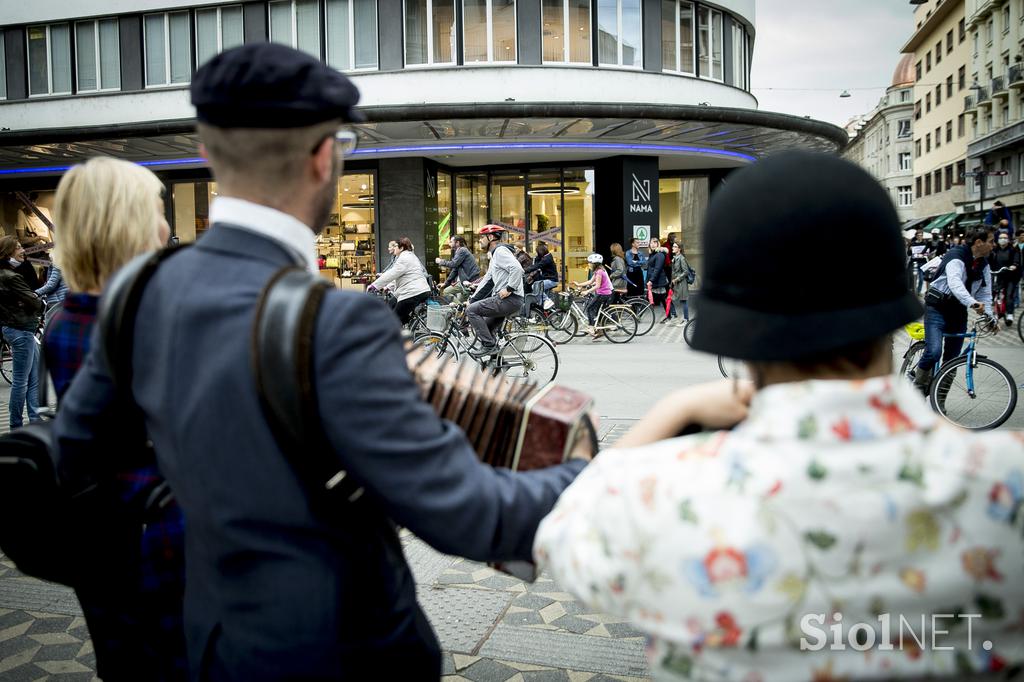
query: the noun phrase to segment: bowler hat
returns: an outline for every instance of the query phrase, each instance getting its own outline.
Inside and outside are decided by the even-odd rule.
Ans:
[[[695,349],[751,361],[795,361],[882,336],[923,315],[923,307],[906,285],[906,247],[894,207],[883,187],[864,170],[835,156],[808,152],[784,152],[731,174],[714,192],[703,225],[704,259],[703,286],[695,302],[700,318],[692,343]]]

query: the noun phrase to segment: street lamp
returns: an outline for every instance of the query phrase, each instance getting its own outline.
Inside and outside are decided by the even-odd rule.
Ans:
[[[843,90],[841,94],[838,96],[841,98],[849,98],[852,96],[851,95],[848,90]]]

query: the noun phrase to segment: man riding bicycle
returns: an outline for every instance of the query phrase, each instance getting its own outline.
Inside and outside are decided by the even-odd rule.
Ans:
[[[506,230],[503,226],[490,224],[480,229],[480,247],[488,252],[491,260],[486,274],[480,283],[475,294],[471,298],[465,314],[483,347],[474,355],[488,355],[496,353],[496,342],[493,332],[505,318],[519,311],[524,301],[523,267],[515,256],[514,247],[502,242]]]

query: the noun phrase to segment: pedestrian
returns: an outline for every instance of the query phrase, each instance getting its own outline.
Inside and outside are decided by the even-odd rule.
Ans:
[[[490,224],[480,230],[480,248],[490,255],[490,263],[486,274],[479,284],[466,310],[466,317],[475,332],[481,347],[471,353],[480,357],[494,354],[497,350],[494,332],[505,318],[517,313],[521,309],[525,296],[523,268],[515,254],[515,247],[502,241],[507,231],[503,225]]]
[[[163,184],[151,171],[131,162],[105,157],[96,157],[65,172],[57,188],[54,213],[62,228],[55,241],[54,262],[66,276],[69,290],[47,326],[42,346],[58,400],[62,399],[89,352],[101,293],[112,275],[132,257],[161,248],[170,234],[163,210]],[[140,578],[136,584],[120,583],[98,590],[94,584],[75,588],[95,650],[98,674],[105,680],[185,680],[188,676],[182,615],[184,592],[184,524],[179,506],[172,500],[147,520],[142,532],[138,568]],[[127,424],[122,434],[124,446],[109,451],[114,491],[125,506],[136,509],[144,508],[153,486],[162,480],[151,451],[131,447],[130,428]]]
[[[524,268],[524,273],[535,297],[543,306],[545,310],[550,309],[554,303],[546,293],[556,287],[558,283],[558,275],[556,263],[545,242],[539,242],[536,247],[536,255],[532,264]]]
[[[650,243],[650,253],[647,263],[647,291],[652,303],[659,308],[664,309],[667,297],[669,282],[669,276],[667,270],[668,263],[667,249],[661,246],[658,238],[651,238]],[[658,324],[663,324],[669,321],[670,317],[667,313]]]
[[[430,293],[430,286],[425,269],[413,251],[413,246],[409,237],[402,237],[393,242],[396,253],[394,263],[368,287],[368,291],[388,290],[392,292],[395,300],[394,310],[402,325],[406,325],[417,307],[428,300]]]
[[[611,263],[611,270],[609,274],[613,290],[613,298],[620,299],[627,295],[628,283],[626,276],[626,269],[625,256],[621,243],[611,243],[610,252],[612,256]]]
[[[928,243],[926,250],[926,255],[929,260],[936,257],[940,257],[944,255],[948,249],[946,242],[942,237],[941,231],[938,227],[931,230],[931,238]]]
[[[994,273],[1005,268],[1004,272],[994,275],[993,282],[993,296],[1000,291],[1004,292],[1005,310],[1004,318],[1007,326],[1012,325],[1015,308],[1015,300],[1021,278],[1021,251],[1015,246],[1010,244],[1009,236],[1005,232],[1000,232],[995,246],[988,258],[990,270]]]
[[[673,252],[672,267],[672,277],[671,282],[673,293],[673,305],[677,310],[682,307],[682,318],[676,323],[670,323],[670,326],[683,326],[689,319],[688,300],[688,289],[691,272],[689,264],[686,260],[680,243],[675,243],[672,247]]]
[[[925,283],[924,274],[921,268],[926,263],[928,259],[926,251],[928,247],[928,243],[924,240],[923,234],[923,230],[918,229],[908,246],[908,255],[915,271],[917,276],[916,291],[919,295],[922,291]]]
[[[633,238],[630,243],[630,249],[625,255],[627,287],[627,297],[642,296],[646,294],[646,289],[645,284],[647,256],[640,249],[640,240]]]
[[[44,330],[49,323],[52,317],[62,304],[68,291],[68,287],[58,266],[54,262],[50,267],[46,282],[39,288],[35,290],[36,295],[43,299],[45,305],[44,322]]]
[[[595,328],[597,316],[602,308],[611,302],[613,294],[612,282],[603,264],[603,255],[592,252],[587,258],[592,274],[591,278],[585,283],[577,282],[573,283],[580,288],[580,295],[591,296],[585,308],[588,321],[588,327],[587,331],[595,340],[603,333],[601,329]]]
[[[10,430],[23,426],[24,413],[27,409],[29,422],[40,421],[38,410],[38,370],[39,348],[35,337],[43,311],[43,303],[14,264],[25,263],[24,249],[16,236],[0,237],[0,330],[10,349],[12,360],[11,388],[8,402]]]
[[[452,260],[435,259],[435,263],[448,269],[448,275],[442,286],[442,295],[448,300],[464,300],[469,297],[465,282],[475,282],[480,276],[480,271],[477,261],[468,247],[466,239],[460,235],[456,235],[449,240],[452,256]]]
[[[1024,608],[1024,542],[1019,527],[1024,440],[1010,431],[972,432],[946,424],[908,384],[893,374],[892,333],[921,314],[923,305],[904,285],[904,249],[895,208],[885,190],[869,173],[835,156],[785,151],[736,172],[712,197],[703,228],[705,278],[693,348],[745,361],[755,381],[682,388],[669,394],[568,488],[538,531],[534,548],[539,564],[564,589],[583,601],[587,609],[630,621],[644,635],[653,680],[763,681],[901,679],[993,680],[1024,662],[1024,632],[1017,625]],[[792,256],[813,243],[825,253],[843,253],[852,232],[871,247],[871,276],[848,288],[808,286],[834,279],[835,261],[815,258],[794,268]],[[748,229],[749,207],[757,205],[759,230]],[[789,306],[777,298],[779,292],[801,292]],[[693,426],[712,430],[678,438]]]
[[[967,236],[965,243],[948,251],[939,265],[939,274],[932,282],[925,300],[926,308],[924,318],[926,347],[915,371],[914,385],[924,394],[928,392],[935,366],[958,356],[965,340],[961,337],[944,338],[943,334],[961,334],[966,332],[968,307],[980,313],[991,312],[992,296],[992,279],[988,258],[994,246],[993,232],[990,227],[980,226]]]
[[[997,232],[1012,235],[1014,231],[1013,217],[1011,212],[1000,200],[996,200],[993,205],[984,218],[984,224],[992,226]]]
[[[219,190],[210,208],[211,228],[199,242],[166,259],[147,284],[138,309],[133,338],[132,389],[160,466],[188,522],[185,627],[191,678],[206,680],[437,680],[441,673],[441,647],[416,599],[416,589],[394,525],[401,525],[444,553],[480,560],[529,560],[537,524],[585,463],[577,458],[552,468],[515,475],[481,464],[461,430],[437,417],[408,369],[400,326],[392,313],[371,297],[334,288],[325,292],[312,336],[310,389],[317,399],[320,438],[300,455],[336,460],[344,496],[327,498],[279,444],[267,420],[252,376],[252,322],[265,285],[285,267],[301,267],[316,277],[316,237],[336,204],[342,160],[356,139],[343,125],[362,116],[354,107],[359,93],[345,75],[306,53],[275,43],[253,43],[223,51],[194,73],[191,88],[198,132]],[[63,399],[53,428],[63,459],[77,463],[67,484],[71,490],[103,475],[94,452],[116,447],[125,416],[116,407],[102,347],[94,347]]]

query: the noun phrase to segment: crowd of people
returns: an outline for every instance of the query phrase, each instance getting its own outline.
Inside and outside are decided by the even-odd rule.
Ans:
[[[314,238],[335,200],[342,163],[335,132],[358,117],[358,91],[344,75],[307,54],[275,43],[257,43],[224,51],[197,70],[190,87],[201,139],[219,187],[207,235],[166,259],[147,284],[132,331],[132,383],[115,385],[100,335],[90,336],[98,302],[117,267],[167,241],[159,183],[149,171],[126,162],[97,158],[66,173],[57,191],[55,260],[69,284],[64,308],[51,319],[44,343],[58,369],[60,402],[53,428],[63,485],[70,495],[106,480],[125,514],[135,514],[142,481],[165,478],[176,500],[145,526],[135,581],[76,586],[104,680],[437,680],[442,671],[440,645],[421,607],[395,525],[404,526],[441,552],[477,560],[534,560],[566,590],[596,608],[628,619],[644,632],[654,679],[805,680],[983,675],[1023,664],[1024,567],[1019,519],[1024,441],[1006,432],[972,433],[944,425],[909,384],[893,376],[891,333],[926,312],[906,281],[907,247],[889,196],[869,174],[835,156],[784,152],[737,171],[712,196],[705,221],[701,319],[692,346],[746,362],[753,380],[682,387],[661,399],[612,449],[598,453],[583,439],[560,466],[516,473],[483,465],[458,427],[436,415],[408,370],[399,322],[379,300],[350,291],[327,291],[311,339],[319,435],[301,453],[286,451],[272,430],[251,374],[251,326],[264,286],[284,268],[316,269]],[[670,288],[685,320],[689,268],[678,242],[612,245],[610,269],[600,253],[590,256],[593,315],[616,291],[665,303]],[[542,248],[525,269],[502,226],[492,225],[477,235],[490,261],[466,311],[481,341],[494,343],[492,321],[517,311],[530,288],[543,298],[552,273]],[[987,227],[949,249],[928,294],[982,296],[994,232]],[[6,331],[32,333],[42,307],[32,287],[16,275],[18,244],[0,240],[0,311]],[[808,287],[806,282],[834,280],[832,261],[791,257],[813,243],[830,253],[845,250],[851,230],[872,245],[872,273],[855,287]],[[373,286],[393,289],[399,317],[422,295],[426,276],[408,238],[389,244],[394,261]],[[915,649],[874,638],[881,615],[923,624],[925,615],[972,613],[982,611],[969,628],[932,623]],[[327,458],[361,495],[342,498],[311,484],[299,462],[317,453]],[[473,280],[472,253],[456,238],[445,289]],[[796,310],[781,304],[777,291],[800,292]],[[804,646],[830,634],[844,646]],[[872,645],[854,647],[854,633],[870,632]],[[759,230],[748,229],[751,205],[759,206]]]

